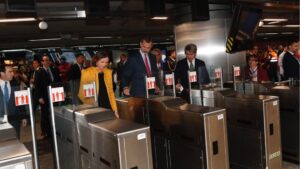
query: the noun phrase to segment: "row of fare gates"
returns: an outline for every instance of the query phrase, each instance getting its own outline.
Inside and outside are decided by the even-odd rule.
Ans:
[[[269,83],[265,84],[242,82],[238,79],[240,73],[234,72],[234,83],[224,83],[228,86],[223,88],[222,75],[218,75],[221,85],[205,87],[201,86],[197,89],[189,88],[191,104],[180,98],[175,96],[174,75],[166,75],[165,86],[161,95],[149,95],[148,90],[153,88],[154,78],[145,77],[147,96],[143,98],[117,98],[117,105],[120,117],[118,120],[111,110],[100,108],[95,104],[72,105],[69,91],[72,87],[65,85],[61,87],[49,87],[49,92],[52,126],[54,151],[56,168],[61,169],[230,169],[282,169],[282,159],[299,163],[299,83],[292,80],[280,83]],[[34,123],[31,124],[33,145],[33,155],[17,140],[12,128],[8,123],[0,124],[0,169],[23,169],[39,168],[35,135],[35,128]],[[20,102],[24,105],[28,104],[32,121],[34,121],[32,110],[30,88],[26,91],[17,91],[26,99]],[[95,83],[84,85],[84,96],[94,98],[96,104],[97,102]],[[195,74],[188,71],[191,83],[195,80]]]

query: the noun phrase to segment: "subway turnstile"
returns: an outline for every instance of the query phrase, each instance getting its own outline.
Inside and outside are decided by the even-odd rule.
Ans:
[[[92,159],[93,168],[98,169],[153,169],[151,147],[151,143],[150,130],[147,126],[125,120],[115,119],[91,124],[92,136],[92,145],[93,161]]]
[[[60,162],[60,168],[63,169],[81,169],[81,165],[78,140],[77,137],[74,112],[92,108],[94,108],[94,106],[90,105],[78,105],[80,106],[66,105],[68,106],[56,107],[55,106],[54,112],[55,110],[56,131],[57,137],[58,147]]]
[[[77,111],[75,111],[75,117],[77,134],[78,140],[80,157],[81,161],[82,169],[88,169],[92,167],[91,161],[92,157],[92,141],[91,137],[92,133],[91,132],[90,123],[100,122],[103,121],[115,119],[114,113],[110,110],[101,108],[91,108],[93,109],[88,109]]]
[[[16,139],[11,139],[13,140],[8,140],[1,142],[0,143],[0,168],[3,169],[33,169],[32,162],[32,158],[31,153],[27,150],[25,146]]]
[[[231,168],[245,168],[266,169],[264,168],[273,169],[281,169],[282,165],[282,160],[280,126],[279,102],[278,97],[273,96],[255,95],[246,95],[237,94],[225,97],[225,105],[227,113],[228,132],[229,154]]]
[[[133,116],[131,119],[147,119],[146,122],[150,125],[153,147],[154,168],[159,169],[192,169],[196,168],[205,169],[209,169],[216,168],[225,169],[229,168],[228,160],[227,137],[226,118],[225,109],[215,108],[211,108],[187,104],[183,99],[165,96],[166,97],[157,97],[149,99],[144,99],[146,107],[142,108],[141,107],[137,108],[134,106],[141,106],[141,98],[137,98],[137,102],[134,98],[128,98],[118,102],[118,106],[123,107],[121,110],[129,110]],[[122,114],[127,112],[120,112],[122,118]],[[135,118],[135,116],[142,117],[140,118]],[[127,103],[128,107],[124,108]]]

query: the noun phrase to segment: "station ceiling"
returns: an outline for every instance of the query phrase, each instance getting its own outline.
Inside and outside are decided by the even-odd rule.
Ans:
[[[127,45],[133,44],[138,42],[140,37],[144,35],[149,35],[153,37],[154,41],[162,43],[170,43],[174,42],[174,26],[179,24],[176,12],[181,8],[189,6],[190,1],[186,0],[166,0],[166,8],[167,20],[151,20],[147,15],[144,4],[144,0],[110,0],[109,5],[109,15],[105,17],[82,17],[80,12],[85,10],[85,4],[83,0],[36,0],[36,13],[34,13],[35,21],[25,22],[17,22],[13,23],[1,22],[1,19],[9,18],[6,11],[6,0],[0,0],[0,49],[30,48],[51,47],[83,46],[96,45],[121,44]],[[267,1],[257,0],[209,0],[210,10],[218,11],[225,11],[232,14],[234,4],[241,3],[252,5],[263,9],[263,24],[258,31],[258,37],[299,35],[299,4],[298,0],[286,0],[277,1],[271,0]],[[41,30],[38,25],[42,20],[48,23],[48,28],[45,30]],[[285,19],[282,21],[271,21],[267,19]],[[23,13],[12,16],[15,17],[23,17]],[[47,39],[44,41],[37,41],[42,39]]]

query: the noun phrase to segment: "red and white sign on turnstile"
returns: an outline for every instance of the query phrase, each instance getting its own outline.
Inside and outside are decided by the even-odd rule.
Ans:
[[[240,67],[239,66],[235,66],[234,69],[234,75],[235,77],[240,76]]]
[[[173,85],[173,81],[174,79],[173,74],[166,74],[165,77],[165,82],[166,86],[170,86]]]
[[[155,77],[148,77],[147,80],[147,87],[148,91],[150,89],[155,89],[156,85],[155,81]]]
[[[65,100],[64,95],[64,88],[62,87],[58,87],[56,88],[52,88],[51,91],[52,102],[58,102],[63,101]]]
[[[29,103],[29,98],[28,94],[29,95],[27,90],[23,90],[19,91],[15,91],[15,102],[16,106],[28,105]]]
[[[197,76],[196,71],[192,71],[188,73],[189,77],[189,81],[190,83],[195,82],[197,82]]]
[[[215,78],[216,79],[221,79],[222,73],[222,69],[221,68],[217,68],[214,70]]]
[[[87,84],[83,85],[84,93],[84,97],[94,97],[95,96],[95,92],[94,85],[93,83],[91,84]]]

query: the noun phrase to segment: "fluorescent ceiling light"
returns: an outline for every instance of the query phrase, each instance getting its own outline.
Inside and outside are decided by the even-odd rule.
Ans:
[[[300,25],[285,25],[282,27],[300,27]]]
[[[265,33],[265,35],[275,35],[279,33],[277,33]]]
[[[0,52],[22,52],[20,51],[33,52],[27,49],[12,49],[10,50],[3,50]]]
[[[0,23],[15,22],[21,22],[32,21],[36,21],[36,18],[15,18],[11,19],[0,19]]]
[[[282,27],[282,25],[263,25],[260,27]]]
[[[85,10],[79,10],[81,11],[77,11],[77,17],[80,18],[86,18],[86,14]]]
[[[63,38],[50,38],[48,39],[37,39],[27,40],[31,42],[42,41],[51,41],[60,40]]]
[[[285,34],[286,35],[290,34],[294,34],[294,32],[283,32],[280,34]]]
[[[109,36],[96,36],[94,37],[85,37],[83,38],[90,39],[110,39],[113,37]]]
[[[167,20],[169,18],[166,16],[156,16],[151,18],[153,20]]]
[[[263,21],[274,22],[279,22],[288,21],[288,19],[280,19],[276,18],[278,19],[274,18],[266,18],[264,19],[263,20]]]

